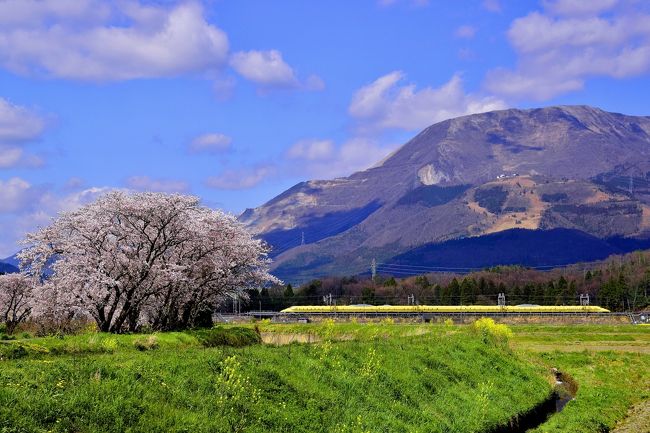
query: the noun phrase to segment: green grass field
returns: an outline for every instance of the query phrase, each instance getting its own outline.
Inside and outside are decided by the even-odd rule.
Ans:
[[[535,433],[550,432],[608,432],[624,419],[632,406],[650,400],[650,327],[630,325],[609,326],[604,325],[548,326],[534,326],[523,325],[514,327],[515,335],[511,343],[514,348],[533,362],[560,369],[570,374],[580,386],[575,400],[569,402],[563,411],[550,418],[548,422],[538,428]],[[636,429],[634,433],[650,433],[650,425],[646,424],[643,428]]]
[[[650,327],[590,325],[568,326],[517,325],[508,345],[492,335],[474,331],[472,327],[447,324],[397,324],[385,323],[257,324],[260,334],[315,335],[314,344],[262,345],[252,324],[241,328],[229,326],[210,331],[148,335],[116,335],[88,333],[74,336],[20,339],[0,344],[0,432],[418,432],[487,432],[532,408],[551,394],[550,369],[556,367],[572,376],[580,386],[576,398],[534,432],[609,432],[632,406],[650,398]]]

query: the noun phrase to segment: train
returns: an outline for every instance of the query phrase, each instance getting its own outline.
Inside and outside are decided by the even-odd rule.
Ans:
[[[610,313],[607,309],[597,306],[550,306],[528,305],[506,306],[484,306],[480,305],[464,306],[405,305],[383,305],[377,306],[365,304],[361,305],[348,305],[316,306],[312,305],[304,306],[293,306],[280,311],[285,314],[322,315],[336,314],[361,315],[387,315],[394,314],[398,315],[407,314],[469,314],[473,315],[486,314],[570,314],[597,313]]]

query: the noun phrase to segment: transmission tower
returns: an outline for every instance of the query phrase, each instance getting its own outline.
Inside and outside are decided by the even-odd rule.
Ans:
[[[305,245],[305,235],[303,230],[301,233],[301,245]]]
[[[505,293],[499,293],[498,296],[498,306],[501,307],[505,307],[506,305],[506,300]]]
[[[371,267],[370,267],[372,279],[374,282],[376,275],[376,269],[377,267],[376,260],[374,257],[371,262]]]

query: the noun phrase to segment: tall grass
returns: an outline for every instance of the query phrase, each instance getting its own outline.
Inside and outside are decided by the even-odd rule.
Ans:
[[[524,361],[505,346],[487,341],[463,327],[430,327],[431,332],[418,336],[391,337],[389,329],[399,325],[364,325],[364,337],[351,341],[336,341],[336,334],[343,331],[332,324],[324,324],[321,331],[325,337],[320,343],[311,345],[261,346],[203,348],[195,335],[158,334],[158,349],[141,351],[133,346],[134,336],[117,336],[114,352],[31,356],[0,362],[0,429],[3,433],[24,432],[222,432],[481,432],[505,423],[517,413],[523,413],[548,396],[550,389],[542,369]]]

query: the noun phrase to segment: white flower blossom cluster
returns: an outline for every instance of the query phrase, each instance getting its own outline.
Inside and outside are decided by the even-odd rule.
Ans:
[[[100,331],[111,332],[132,331],[145,324],[158,331],[192,326],[201,314],[215,310],[225,299],[245,296],[245,290],[278,281],[268,271],[267,245],[255,238],[231,215],[201,206],[198,197],[175,194],[151,193],[127,193],[118,191],[104,195],[96,201],[77,210],[60,214],[49,226],[27,235],[24,243],[28,246],[19,254],[22,272],[43,280],[34,291],[33,315],[84,315],[93,317]]]

